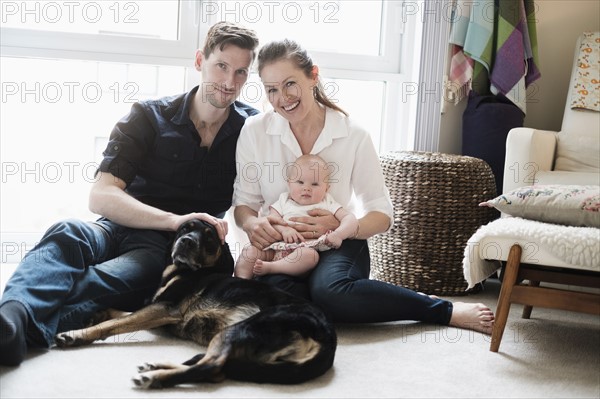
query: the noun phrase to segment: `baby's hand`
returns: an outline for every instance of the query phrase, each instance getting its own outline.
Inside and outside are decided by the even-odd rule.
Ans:
[[[340,247],[342,243],[343,240],[339,237],[339,235],[334,232],[333,232],[326,234],[325,244],[330,247],[336,249]]]
[[[287,243],[298,243],[304,241],[304,240],[303,236],[294,229],[292,228],[287,228],[283,231],[282,235],[283,237],[283,241]]]

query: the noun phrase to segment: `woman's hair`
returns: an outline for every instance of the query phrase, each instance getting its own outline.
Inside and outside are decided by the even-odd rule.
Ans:
[[[294,41],[289,39],[284,39],[279,41],[273,41],[264,45],[260,50],[258,56],[258,68],[259,76],[266,65],[282,60],[292,60],[298,68],[302,70],[307,77],[313,78],[313,62],[307,51]],[[317,102],[325,106],[340,112],[348,117],[348,113],[332,102],[325,93],[319,77],[317,83],[314,89],[314,97]]]
[[[255,50],[259,43],[258,37],[255,31],[243,27],[229,22],[223,21],[215,24],[208,31],[203,51],[204,56],[208,58],[216,48],[222,51],[226,45],[231,44],[246,50],[251,50],[254,58],[255,56]]]

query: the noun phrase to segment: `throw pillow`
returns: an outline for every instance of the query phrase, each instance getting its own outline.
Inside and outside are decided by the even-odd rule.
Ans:
[[[480,206],[494,207],[500,211],[510,215],[538,221],[575,226],[600,227],[600,186],[590,185],[585,186],[577,185],[536,185],[522,187],[501,195],[491,200],[481,203]]]

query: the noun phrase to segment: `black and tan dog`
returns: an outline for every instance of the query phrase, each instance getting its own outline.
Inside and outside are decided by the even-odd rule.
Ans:
[[[83,345],[118,334],[166,326],[176,335],[207,347],[205,354],[200,354],[182,364],[149,363],[139,367],[139,373],[132,379],[137,386],[145,388],[167,387],[185,383],[218,382],[226,378],[246,381],[288,384],[299,383],[318,377],[332,367],[337,343],[335,331],[321,310],[314,305],[263,283],[232,277],[233,260],[227,244],[222,245],[214,227],[198,219],[183,224],[177,233],[172,252],[173,263],[164,271],[162,283],[151,304],[137,311],[118,318],[107,320],[88,328],[61,333],[55,337],[59,348]]]

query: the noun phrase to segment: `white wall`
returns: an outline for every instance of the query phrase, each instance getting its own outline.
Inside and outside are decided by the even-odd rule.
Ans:
[[[539,66],[542,76],[528,89],[527,112],[524,122],[524,126],[559,131],[561,126],[576,39],[584,31],[600,31],[600,0],[536,0],[536,11],[538,43]],[[446,111],[442,116],[440,132],[439,151],[449,153],[460,154],[462,142],[462,114],[466,106],[466,100],[455,106],[450,104],[446,107]]]

